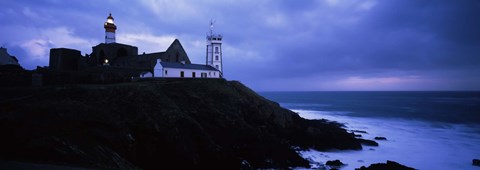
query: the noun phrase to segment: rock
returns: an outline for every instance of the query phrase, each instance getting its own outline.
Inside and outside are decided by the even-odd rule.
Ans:
[[[351,130],[351,132],[360,133],[369,134],[365,131],[361,130]]]
[[[368,146],[378,146],[380,145],[376,142],[371,140],[361,139],[357,139],[360,143],[365,145]]]
[[[354,134],[354,136],[359,138],[363,136],[360,134]]]
[[[378,140],[387,140],[387,138],[385,137],[376,137],[373,139]]]
[[[404,165],[402,165],[396,162],[387,160],[386,164],[384,163],[371,164],[371,165],[367,167],[363,166],[359,168],[354,169],[356,170],[415,170],[414,168],[408,167]]]
[[[111,84],[26,87],[14,87],[0,88],[0,134],[5,137],[0,140],[0,158],[11,160],[27,160],[33,162],[84,166],[94,169],[161,169],[165,167],[178,167],[180,162],[183,169],[221,169],[227,167],[231,169],[249,168],[256,169],[286,169],[290,167],[309,167],[309,162],[298,155],[293,146],[297,146],[301,149],[327,150],[332,149],[362,149],[360,142],[338,123],[325,120],[308,120],[289,110],[281,107],[276,103],[264,98],[239,82],[220,79],[173,79],[117,84]]]
[[[473,159],[472,161],[472,165],[476,166],[480,166],[480,159]]]
[[[340,160],[336,160],[330,161],[330,160],[326,162],[326,165],[331,166],[343,166],[344,165]]]
[[[253,169],[249,163],[247,162],[249,161],[243,160],[242,159],[240,169],[243,170],[249,170]]]

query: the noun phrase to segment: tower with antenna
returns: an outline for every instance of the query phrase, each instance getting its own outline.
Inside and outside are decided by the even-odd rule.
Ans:
[[[210,30],[206,37],[207,38],[206,51],[206,65],[210,65],[220,71],[221,77],[223,77],[222,53],[222,49],[221,47],[222,43],[223,35],[214,33],[214,22],[216,21],[211,20],[210,25]]]

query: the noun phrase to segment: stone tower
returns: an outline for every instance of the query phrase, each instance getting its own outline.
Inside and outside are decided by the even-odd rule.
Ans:
[[[222,56],[222,49],[221,47],[222,43],[223,35],[219,34],[214,34],[213,29],[213,20],[210,24],[210,31],[206,38],[207,38],[206,53],[206,64],[211,66],[215,68],[220,71],[221,76],[223,76]]]
[[[114,19],[110,13],[108,17],[107,16],[107,20],[104,24],[105,32],[105,43],[107,44],[111,43],[115,43],[115,37],[116,25],[114,23]]]

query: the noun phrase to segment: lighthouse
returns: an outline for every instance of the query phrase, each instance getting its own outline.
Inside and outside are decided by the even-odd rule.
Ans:
[[[223,35],[219,34],[214,34],[213,29],[213,21],[211,21],[210,24],[210,31],[206,38],[207,38],[206,53],[206,64],[211,66],[219,71],[221,75],[220,74],[221,78],[223,76],[222,57],[222,46],[221,48],[222,43]]]
[[[107,16],[107,20],[104,24],[105,32],[105,43],[107,44],[111,43],[115,43],[115,37],[116,25],[114,23],[114,19],[110,13],[108,17]]]

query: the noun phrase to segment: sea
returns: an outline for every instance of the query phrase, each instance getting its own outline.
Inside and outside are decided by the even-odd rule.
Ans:
[[[372,140],[376,137],[386,137],[388,140],[377,140],[379,147],[363,146],[363,150],[357,151],[347,150],[316,151],[312,149],[304,151],[298,151],[300,155],[310,161],[313,168],[319,167],[329,160],[339,160],[348,165],[341,167],[342,170],[354,169],[374,163],[385,163],[388,159],[407,166],[423,170],[465,170],[472,169],[479,170],[480,168],[472,165],[472,159],[480,159],[480,92],[451,92],[443,91],[439,92],[429,91],[372,92],[316,91],[314,92],[259,92],[259,94],[270,100],[277,102],[283,107],[298,113],[302,117],[308,119],[326,119],[343,123],[349,131],[357,130],[364,131],[368,133],[359,133],[363,138]]]

